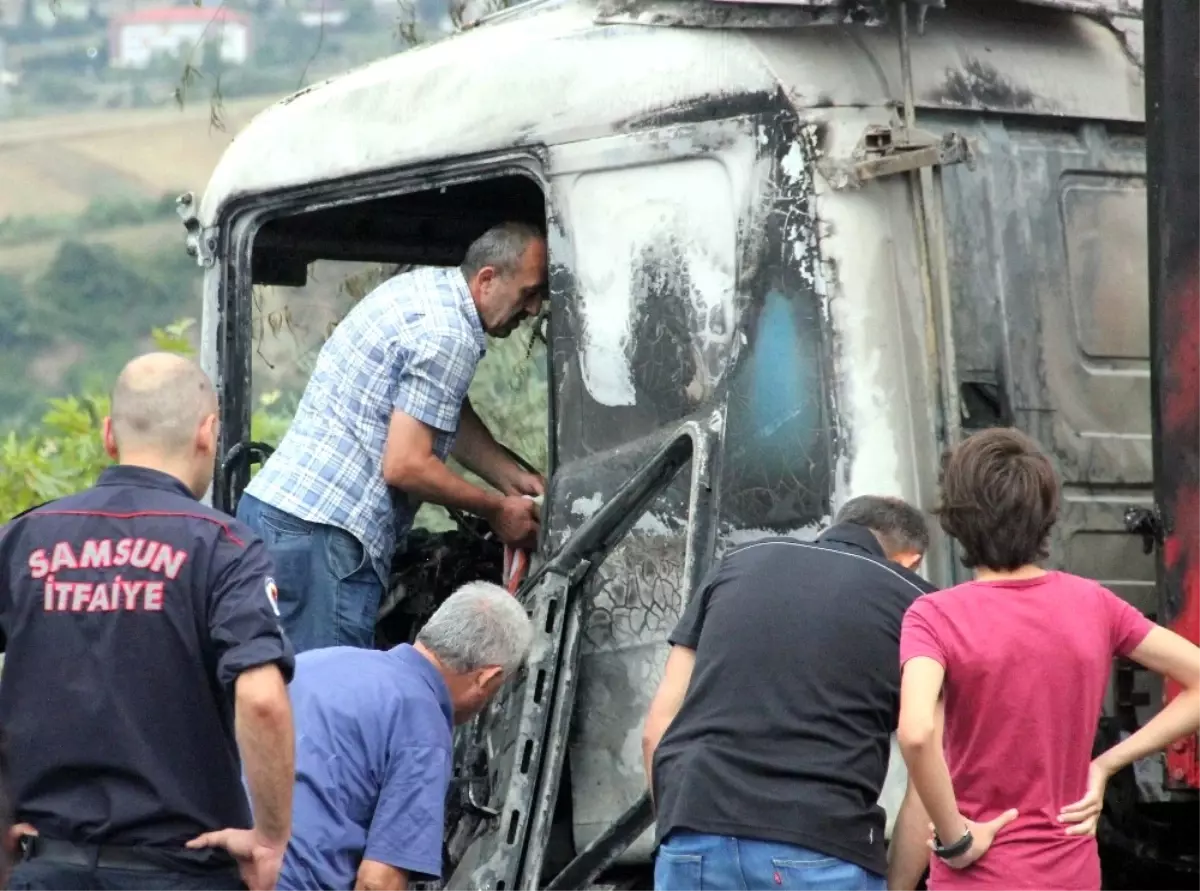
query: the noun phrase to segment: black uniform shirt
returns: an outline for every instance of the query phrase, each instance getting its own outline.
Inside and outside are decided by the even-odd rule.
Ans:
[[[94,488],[26,512],[0,530],[0,630],[5,635],[6,655],[0,686],[0,723],[9,739],[10,786],[17,821],[30,821],[43,836],[77,842],[176,848],[202,832],[230,826],[248,829],[252,823],[234,735],[233,684],[241,671],[275,663],[290,681],[295,655],[279,625],[270,565],[263,543],[241,522],[197,502],[177,479],[150,469],[119,465],[105,470]]]
[[[876,539],[866,527],[843,523],[826,531],[814,545],[786,538],[766,538],[730,551],[701,584],[668,641],[697,651],[692,678],[682,705],[655,752],[653,770],[659,841],[675,829],[793,844],[860,865],[879,874],[886,873],[885,814],[878,805],[899,710],[899,639],[903,614],[914,599],[935,589],[926,580],[886,559]]]

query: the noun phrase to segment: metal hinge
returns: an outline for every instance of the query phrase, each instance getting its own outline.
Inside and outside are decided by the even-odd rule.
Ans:
[[[875,179],[929,167],[966,163],[969,169],[974,169],[974,153],[970,141],[956,132],[950,131],[940,136],[926,131],[897,126],[873,126],[868,128],[855,151],[855,162],[852,166],[852,179],[859,184]]]
[[[185,243],[188,254],[196,258],[198,264],[209,269],[216,263],[217,231],[215,227],[202,228],[196,210],[196,202],[193,192],[186,192],[176,200],[176,210],[186,230]]]
[[[1161,514],[1157,506],[1148,508],[1140,507],[1131,507],[1126,510],[1124,516],[1124,523],[1126,531],[1131,534],[1140,535],[1142,539],[1143,553],[1148,555],[1152,553],[1156,546],[1162,546],[1165,536],[1165,530]]]

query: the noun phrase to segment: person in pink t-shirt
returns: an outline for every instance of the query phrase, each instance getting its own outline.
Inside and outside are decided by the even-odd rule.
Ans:
[[[1200,729],[1200,649],[1173,632],[1157,625],[1097,582],[1036,565],[1049,555],[1049,535],[1057,517],[1060,488],[1051,464],[1032,439],[1013,429],[990,429],[967,438],[946,459],[938,517],[944,531],[959,543],[963,565],[975,570],[975,580],[915,600],[903,619],[900,647],[902,675],[898,739],[911,781],[934,823],[929,889],[1099,889],[1102,881],[1095,834],[1107,780],[1120,769]],[[1127,657],[1178,682],[1184,691],[1137,732],[1092,761],[1092,746],[1114,656]]]

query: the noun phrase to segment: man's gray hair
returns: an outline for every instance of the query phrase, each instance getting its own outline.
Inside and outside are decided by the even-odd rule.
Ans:
[[[168,454],[184,451],[190,446],[202,421],[217,410],[216,395],[210,379],[196,362],[185,357],[165,352],[152,352],[131,360],[120,373],[111,395],[110,416],[118,448],[142,448]]]
[[[489,582],[477,581],[462,585],[444,601],[418,633],[416,640],[431,652],[446,667],[455,672],[466,673],[492,666],[500,666],[506,676],[516,671],[528,654],[533,640],[533,625],[521,603],[503,587]]]
[[[509,275],[516,270],[526,250],[532,241],[545,238],[536,226],[521,222],[506,222],[490,228],[469,246],[461,266],[464,277],[469,281],[484,267],[493,266],[502,275]]]
[[[835,519],[836,524],[849,523],[867,527],[875,534],[888,557],[903,553],[926,554],[930,544],[930,535],[927,520],[920,510],[899,498],[888,496],[864,495],[853,498],[842,507]]]

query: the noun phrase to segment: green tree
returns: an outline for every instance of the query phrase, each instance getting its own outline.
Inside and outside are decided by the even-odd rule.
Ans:
[[[20,280],[10,275],[0,274],[0,347],[9,350],[28,344],[33,336],[30,307]]]
[[[170,260],[157,256],[145,260],[127,261],[113,247],[67,239],[61,244],[52,261],[35,282],[33,289],[38,313],[35,329],[82,338],[85,342],[116,341],[128,344],[140,324],[142,331],[168,322],[191,295],[191,287],[197,278],[197,269],[182,251],[172,251]]]
[[[50,399],[38,426],[26,432],[11,432],[0,441],[0,465],[4,470],[0,475],[0,523],[6,522],[15,515],[39,504],[77,492],[93,484],[101,471],[111,463],[102,445],[101,421],[109,412],[109,397],[101,392],[88,392],[81,396]],[[195,321],[188,319],[152,331],[156,348],[190,356],[193,351],[187,335]],[[270,410],[276,394],[267,394],[252,416],[252,429],[256,437],[274,437],[287,426],[288,418],[273,416]]]

